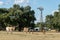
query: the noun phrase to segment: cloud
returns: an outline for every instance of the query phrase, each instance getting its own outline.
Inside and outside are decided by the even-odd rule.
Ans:
[[[29,3],[29,0],[15,0],[14,3],[15,4],[27,3]]]
[[[10,3],[10,1],[8,0],[4,2],[2,1],[0,1],[0,5],[5,5]]]
[[[1,0],[0,3],[0,5],[3,5],[4,4]]]
[[[15,4],[23,3],[25,1],[23,0],[15,0]]]
[[[60,12],[58,10],[54,10],[53,12],[52,10],[52,13],[56,12]]]
[[[59,10],[54,10],[53,12],[52,10],[52,15],[54,15],[54,12],[59,12]]]

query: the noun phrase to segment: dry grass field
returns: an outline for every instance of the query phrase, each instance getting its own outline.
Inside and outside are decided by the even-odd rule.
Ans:
[[[40,32],[34,32],[33,34],[31,33],[27,33],[27,34],[24,32],[13,32],[13,34],[8,34],[4,31],[0,31],[0,40],[60,40],[60,33],[46,32],[48,33],[44,34]]]

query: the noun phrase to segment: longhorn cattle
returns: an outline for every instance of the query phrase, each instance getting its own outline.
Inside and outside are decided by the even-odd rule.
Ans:
[[[11,33],[15,30],[15,26],[9,27],[10,26],[6,27],[7,34],[9,33],[13,34]]]

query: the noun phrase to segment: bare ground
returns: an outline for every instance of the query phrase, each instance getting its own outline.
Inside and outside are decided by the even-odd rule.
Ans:
[[[31,33],[19,32],[13,32],[13,34],[7,34],[7,32],[5,31],[0,31],[0,40],[60,40],[60,33],[52,32],[48,32],[45,34],[44,34],[41,32],[35,32]]]

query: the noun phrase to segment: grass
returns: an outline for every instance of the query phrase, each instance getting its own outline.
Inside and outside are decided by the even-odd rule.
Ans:
[[[0,31],[0,40],[60,40],[60,33],[56,33],[55,31],[55,33],[53,32],[49,33],[48,31],[45,35],[43,33],[39,32],[34,32],[33,34],[31,33],[27,33],[27,34],[24,32],[13,32],[13,34],[7,34],[6,31]]]

